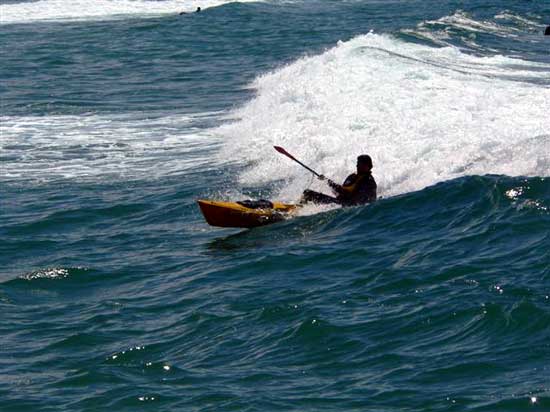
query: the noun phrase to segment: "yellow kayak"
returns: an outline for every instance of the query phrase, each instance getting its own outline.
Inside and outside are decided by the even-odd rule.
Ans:
[[[287,204],[276,202],[272,202],[264,200],[256,201],[229,202],[205,200],[198,200],[199,207],[207,222],[212,226],[242,228],[249,228],[261,226],[277,222],[283,220],[294,212],[300,205]]]

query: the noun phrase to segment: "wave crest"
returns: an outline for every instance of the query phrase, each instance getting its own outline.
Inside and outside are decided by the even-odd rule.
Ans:
[[[311,178],[300,168],[270,149],[273,144],[283,146],[303,161],[336,180],[342,180],[353,168],[357,154],[369,153],[375,161],[374,174],[384,195],[393,195],[420,189],[438,182],[466,175],[501,174],[513,176],[550,176],[550,122],[546,114],[550,111],[550,87],[542,84],[547,73],[531,68],[543,65],[502,56],[479,57],[466,54],[454,47],[437,48],[404,42],[391,36],[370,33],[339,44],[321,55],[303,58],[287,66],[258,78],[253,85],[257,90],[257,97],[234,113],[236,121],[217,130],[228,142],[220,155],[224,158],[240,158],[253,164],[240,175],[241,184],[259,185],[283,179],[287,182],[280,195],[284,198],[296,198]]]

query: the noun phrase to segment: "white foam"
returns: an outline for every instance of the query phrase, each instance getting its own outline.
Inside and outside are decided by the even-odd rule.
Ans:
[[[119,178],[125,179],[144,178],[152,179],[208,166],[211,152],[219,146],[219,142],[207,132],[192,126],[195,120],[218,115],[211,113],[193,117],[177,115],[151,119],[137,118],[133,115],[103,116],[96,115],[80,116],[29,116],[25,117],[5,116],[0,118],[0,159],[2,166],[0,180],[9,181],[19,180],[48,181],[61,178],[97,180]]]
[[[530,29],[537,30],[546,26],[537,21],[533,19],[527,18],[527,17],[515,14],[509,11],[504,11],[494,16],[495,18],[500,20],[509,21]],[[540,19],[540,16],[531,16],[531,17]]]
[[[146,0],[39,0],[38,1],[6,4],[0,4],[0,24],[27,23],[42,21],[67,21],[100,20],[128,17],[152,17],[183,12],[194,12],[199,5],[202,9],[214,7],[233,2],[249,2],[254,0],[162,0],[156,1]]]
[[[383,196],[413,191],[444,180],[470,174],[550,175],[550,66],[501,56],[479,57],[465,54],[455,47],[436,48],[404,42],[389,36],[369,34],[341,43],[319,56],[307,57],[257,79],[253,85],[257,90],[257,97],[234,113],[235,122],[218,128],[217,133],[227,142],[221,153],[222,158],[239,158],[252,164],[239,178],[243,185],[263,185],[282,179],[288,182],[279,195],[284,199],[296,199],[309,182],[310,176],[299,166],[274,151],[271,145],[280,145],[311,166],[338,181],[353,171],[357,154],[368,153],[374,158],[374,173]],[[314,188],[327,187],[315,182]]]
[[[481,46],[476,43],[476,39],[479,33],[510,39],[513,39],[534,42],[539,40],[540,36],[526,40],[526,36],[538,32],[544,26],[530,19],[505,11],[494,16],[494,20],[478,20],[468,13],[461,10],[456,10],[453,14],[434,20],[429,20],[419,23],[415,29],[406,29],[400,30],[404,33],[430,40],[439,45],[444,46],[450,45],[449,41],[458,36],[464,44],[475,50],[480,49],[487,51],[494,51]],[[499,24],[500,21],[509,24]]]
[[[490,33],[499,36],[507,37],[516,35],[519,30],[515,28],[502,26],[488,20],[482,20],[480,21],[475,19],[469,14],[461,10],[457,10],[454,14],[440,18],[436,20],[430,20],[420,24],[420,26],[426,25],[437,26],[444,26],[448,29],[450,27],[465,30],[471,33],[476,32]]]

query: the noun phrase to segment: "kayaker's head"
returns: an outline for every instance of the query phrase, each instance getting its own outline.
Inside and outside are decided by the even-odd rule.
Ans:
[[[372,158],[368,155],[361,155],[357,157],[357,173],[360,174],[370,173],[373,167]]]

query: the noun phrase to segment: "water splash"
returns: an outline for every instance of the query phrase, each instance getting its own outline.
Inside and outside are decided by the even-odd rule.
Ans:
[[[310,179],[302,169],[270,149],[273,144],[282,145],[299,158],[336,180],[341,180],[353,169],[356,156],[361,153],[371,153],[375,165],[374,174],[384,195],[391,195],[417,190],[435,183],[465,175],[489,173],[511,175],[546,176],[550,174],[550,122],[547,115],[550,110],[550,76],[545,65],[502,56],[482,57],[465,54],[455,47],[436,48],[404,42],[390,36],[371,33],[343,42],[319,56],[303,58],[287,66],[258,78],[253,85],[257,90],[257,97],[234,113],[235,122],[216,131],[228,141],[221,155],[225,158],[237,157],[252,164],[239,176],[243,185],[262,185],[283,179],[288,183],[279,195],[284,198],[296,198]]]

